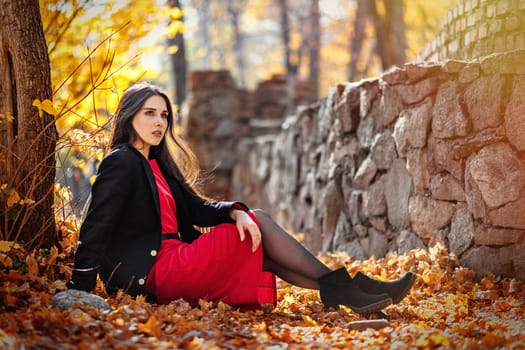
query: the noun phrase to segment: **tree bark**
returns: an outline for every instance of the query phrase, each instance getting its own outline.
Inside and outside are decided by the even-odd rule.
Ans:
[[[57,133],[54,122],[54,117],[45,113],[40,117],[36,108],[32,106],[34,99],[42,101],[53,98],[50,75],[50,64],[41,19],[38,0],[19,0],[15,2],[8,0],[0,0],[0,113],[3,117],[0,123],[0,182],[5,186],[0,194],[0,231],[3,239],[26,243],[29,248],[53,246],[57,240],[53,207],[54,200],[55,159],[54,154],[57,137]],[[14,189],[22,200],[33,200],[34,204],[20,203],[7,203]],[[6,115],[12,116],[12,121],[7,121]]]
[[[179,32],[172,38],[168,38],[168,43],[170,47],[175,46],[177,47],[177,51],[170,56],[175,83],[175,103],[180,107],[183,103],[186,97],[187,71],[187,64],[185,54],[185,46],[183,33]],[[179,0],[169,0],[169,6],[173,8],[182,8]],[[184,21],[183,15],[179,20]]]

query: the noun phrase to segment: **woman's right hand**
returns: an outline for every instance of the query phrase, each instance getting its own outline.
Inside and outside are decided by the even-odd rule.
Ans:
[[[236,223],[237,229],[239,233],[240,240],[244,242],[246,235],[246,231],[250,235],[252,243],[252,252],[256,251],[260,244],[262,239],[260,230],[258,226],[255,222],[245,211],[241,210],[233,209],[230,215]]]

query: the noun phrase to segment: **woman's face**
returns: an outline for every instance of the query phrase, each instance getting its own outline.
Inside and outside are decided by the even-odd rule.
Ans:
[[[142,107],[134,116],[132,120],[132,125],[138,137],[133,146],[139,150],[147,159],[150,147],[159,145],[161,141],[162,141],[168,126],[168,117],[169,115],[166,103],[163,97],[155,95],[148,98]]]

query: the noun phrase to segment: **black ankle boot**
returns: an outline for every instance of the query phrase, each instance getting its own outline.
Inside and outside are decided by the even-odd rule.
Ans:
[[[321,276],[318,281],[320,285],[320,296],[323,303],[326,307],[337,307],[340,305],[344,305],[350,308],[354,311],[365,316],[381,310],[392,303],[392,299],[386,294],[372,294],[366,293],[359,288],[345,268],[341,268]]]
[[[392,281],[388,281],[384,282],[373,279],[360,272],[359,272],[354,276],[354,280],[360,289],[367,293],[376,294],[380,294],[384,293],[389,295],[394,303],[399,303],[409,292],[416,278],[416,273],[408,272],[400,278]]]

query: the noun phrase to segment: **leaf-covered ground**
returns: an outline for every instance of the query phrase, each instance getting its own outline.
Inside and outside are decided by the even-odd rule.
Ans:
[[[216,304],[204,301],[194,308],[181,299],[166,305],[148,304],[141,296],[135,299],[123,294],[107,299],[112,309],[105,312],[85,307],[63,311],[51,306],[51,298],[58,291],[64,290],[71,268],[73,242],[62,242],[62,248],[28,253],[18,246],[0,241],[0,348],[5,349],[302,349],[364,348],[369,349],[424,349],[428,348],[467,349],[525,349],[525,289],[522,281],[491,276],[476,280],[473,272],[459,266],[456,258],[439,247],[423,250],[414,250],[399,256],[391,254],[385,258],[355,261],[343,253],[333,254],[321,258],[331,267],[346,266],[351,274],[361,270],[380,279],[394,279],[409,270],[417,273],[418,277],[410,294],[399,304],[386,307],[384,316],[389,323],[386,327],[361,329],[353,323],[364,318],[343,307],[337,310],[323,308],[317,292],[293,287],[279,280],[279,302],[277,308],[246,312],[242,312],[222,303]],[[106,297],[99,284],[95,293]]]

